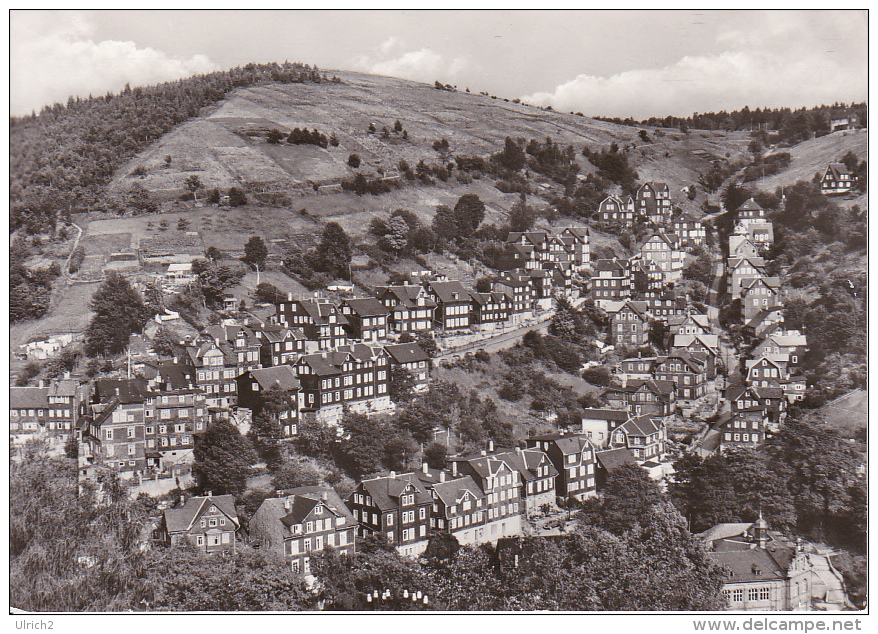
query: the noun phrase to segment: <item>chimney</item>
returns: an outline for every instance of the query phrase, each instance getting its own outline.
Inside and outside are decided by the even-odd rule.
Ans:
[[[516,453],[520,455],[524,452],[523,451],[521,447],[519,446],[515,448]]]
[[[288,292],[287,295],[287,301],[293,301],[293,294],[292,292]]]
[[[622,388],[627,387],[627,374],[623,374],[622,377]]]
[[[327,491],[323,491],[321,494],[321,500],[325,502],[328,500],[328,493]]]
[[[38,387],[41,388],[45,387],[44,386],[44,380],[40,379],[38,383]],[[117,396],[118,394],[118,387],[117,389]]]
[[[181,507],[185,505],[186,500],[186,496],[183,494],[182,493],[179,497],[179,506]]]
[[[494,443],[492,439],[490,439],[489,438],[487,450],[489,454],[494,452]]]
[[[208,490],[206,493],[206,497],[212,497],[212,490]]]
[[[396,476],[396,472],[394,471],[390,471],[390,478],[395,478]]]
[[[292,503],[292,497],[288,497],[284,499],[284,507],[285,511],[289,512],[291,511]]]
[[[440,471],[439,477],[439,481],[440,483],[444,483],[446,478],[446,475],[444,470],[442,471]]]
[[[71,374],[69,371],[65,371],[64,374],[64,379],[69,381]]]
[[[427,474],[428,473],[429,467],[427,463],[425,462],[423,463],[422,464],[422,470],[424,474]]]
[[[458,472],[457,465],[457,461],[452,461],[451,465],[452,467],[452,476],[455,477],[457,476],[457,470]]]
[[[483,450],[480,451],[480,455],[484,457],[487,456],[487,451],[483,449]]]

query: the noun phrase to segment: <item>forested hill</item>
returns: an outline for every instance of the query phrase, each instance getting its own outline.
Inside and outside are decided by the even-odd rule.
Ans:
[[[53,227],[58,216],[89,209],[98,202],[103,187],[119,167],[176,125],[199,115],[201,109],[217,102],[234,89],[268,82],[289,83],[320,82],[328,79],[316,68],[306,64],[285,62],[259,65],[254,64],[149,87],[127,88],[119,94],[68,100],[66,105],[56,104],[28,117],[10,119],[10,229],[26,226],[36,229]]]

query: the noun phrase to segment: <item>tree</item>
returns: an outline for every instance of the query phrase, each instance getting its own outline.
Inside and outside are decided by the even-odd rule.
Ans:
[[[279,470],[274,475],[272,482],[272,489],[276,491],[279,490],[290,489],[305,486],[313,486],[318,484],[320,480],[319,472],[308,462],[303,462],[293,461],[286,464]]]
[[[131,334],[140,333],[148,318],[148,311],[140,295],[130,284],[126,278],[114,271],[107,271],[105,280],[92,297],[89,307],[95,314],[86,331],[86,353],[92,357],[104,354],[118,354],[126,348]]]
[[[266,138],[267,142],[271,144],[277,144],[287,136],[283,133],[276,129],[272,129],[268,134]]]
[[[435,358],[439,352],[438,345],[433,337],[429,333],[423,332],[417,336],[416,341],[418,345],[426,354],[432,358]]]
[[[494,155],[495,160],[505,168],[516,172],[520,170],[524,167],[526,158],[524,150],[509,137],[507,136],[505,140],[504,150],[498,154]]]
[[[355,169],[360,167],[361,162],[360,155],[353,153],[349,155],[347,162],[349,166]]]
[[[235,207],[243,206],[247,204],[247,199],[244,191],[236,187],[231,187],[229,191],[229,202],[230,206]]]
[[[390,370],[389,385],[389,395],[391,400],[395,403],[404,403],[410,401],[414,396],[414,379],[411,373],[399,364],[394,364]]]
[[[210,246],[206,251],[206,257],[213,262],[217,262],[219,260],[223,258],[222,252],[218,248],[214,246]]]
[[[317,260],[321,270],[325,271],[336,277],[343,276],[347,273],[352,256],[350,239],[341,226],[336,222],[329,222],[324,228],[321,241],[317,248]]]
[[[616,535],[621,535],[644,521],[651,510],[652,505],[662,502],[663,496],[656,483],[652,480],[644,469],[635,464],[625,464],[609,472],[606,479],[603,494],[600,498],[590,498],[583,505],[583,509],[577,516],[580,522],[598,527]]]
[[[454,216],[461,235],[467,236],[472,235],[484,219],[485,211],[485,205],[476,194],[465,194],[459,198],[454,209]]]
[[[79,455],[79,443],[75,433],[70,433],[67,440],[65,444],[65,455],[73,460],[77,460]]]
[[[431,225],[434,233],[440,238],[450,241],[454,240],[462,233],[458,225],[455,213],[451,209],[445,205],[438,205]]]
[[[210,490],[216,493],[225,493],[238,494],[246,488],[246,478],[252,465],[256,462],[257,457],[249,440],[240,434],[239,430],[227,420],[219,420],[209,424],[201,439],[197,442],[194,451],[195,461],[193,471],[200,490]]]
[[[209,194],[208,203],[214,205],[219,205],[221,200],[220,193],[218,188],[213,188]]]
[[[255,294],[257,301],[264,303],[276,303],[285,299],[287,296],[276,287],[270,283],[262,282],[256,287]]]
[[[389,232],[385,237],[386,243],[392,251],[399,253],[403,251],[407,245],[408,237],[410,230],[409,226],[403,218],[399,216],[395,216],[390,219]]]
[[[176,349],[180,344],[181,339],[178,333],[165,325],[159,327],[152,341],[152,347],[155,354],[166,357],[174,356]]]
[[[509,221],[510,231],[519,232],[527,232],[532,228],[536,219],[536,214],[532,208],[528,206],[522,201],[517,201],[510,210]]]
[[[660,350],[664,352],[669,331],[669,329],[666,321],[658,319],[653,319],[650,321],[649,332],[649,339],[650,343]]]
[[[185,179],[184,184],[187,190],[192,193],[196,201],[197,199],[197,192],[204,187],[202,183],[197,175],[191,175]]]
[[[394,124],[394,125],[393,129],[395,133],[399,133],[402,132],[403,128],[402,123],[398,120],[396,120]]]
[[[246,263],[252,266],[263,267],[268,254],[267,248],[261,237],[257,236],[252,236],[245,245],[245,254],[242,260]]]
[[[438,442],[434,442],[425,448],[424,453],[424,460],[430,468],[437,469],[444,469],[448,448],[443,444]]]

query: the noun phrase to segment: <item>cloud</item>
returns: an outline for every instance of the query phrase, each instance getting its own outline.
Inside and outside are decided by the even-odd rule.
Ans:
[[[10,27],[10,108],[13,115],[29,114],[31,110],[39,111],[43,106],[58,102],[65,103],[70,95],[83,97],[121,91],[127,82],[133,86],[153,84],[216,70],[215,64],[204,55],[196,55],[188,59],[177,59],[153,48],[138,48],[135,42],[110,40],[96,42],[91,38],[95,30],[86,17],[74,12],[12,12]]]
[[[752,16],[746,26],[726,29],[717,35],[716,42],[722,50],[714,54],[687,56],[661,68],[634,69],[606,77],[582,74],[548,92],[540,92],[522,97],[523,101],[542,106],[550,105],[558,111],[581,111],[587,115],[595,115],[643,118],[670,115],[686,116],[694,112],[729,110],[744,107],[797,107],[866,99],[867,61],[865,50],[865,24],[857,14],[823,12],[819,15],[787,13],[781,15],[771,13]]]
[[[455,57],[449,60],[442,55],[428,48],[406,51],[405,43],[395,37],[390,37],[371,53],[358,56],[353,63],[356,69],[371,73],[431,83],[436,80],[453,83],[459,80],[472,66],[464,57]]]

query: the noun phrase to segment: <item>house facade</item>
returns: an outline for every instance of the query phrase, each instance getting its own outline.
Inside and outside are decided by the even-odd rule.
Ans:
[[[377,287],[375,291],[376,297],[389,310],[388,321],[390,330],[398,333],[409,332],[423,332],[432,330],[434,324],[436,304],[428,295],[426,289],[421,285],[407,285]]]
[[[459,281],[426,281],[425,286],[428,296],[437,306],[434,319],[436,325],[446,331],[460,330],[469,328],[472,324],[472,317],[473,303],[469,291],[463,287]]]
[[[634,455],[637,460],[646,461],[660,461],[664,458],[667,439],[665,426],[663,420],[659,417],[654,417],[647,415],[642,415],[630,419],[613,431],[611,436],[610,447],[615,448],[625,447]]]
[[[280,366],[250,370],[237,377],[238,405],[250,409],[254,417],[264,412],[276,418],[281,431],[282,438],[291,438],[298,434],[300,392],[301,386],[293,366],[284,365]],[[289,401],[286,407],[280,407],[281,404],[273,404],[267,410],[264,395],[271,390],[279,390],[288,395]]]
[[[566,500],[572,497],[581,501],[596,495],[595,468],[595,447],[584,435],[574,434],[551,433],[526,438],[526,447],[540,449],[545,453],[556,470],[558,474],[555,480],[556,495]]]
[[[168,545],[174,545],[185,539],[200,550],[210,553],[236,548],[236,537],[240,524],[235,508],[234,496],[230,495],[208,496],[198,496],[190,498],[176,507],[164,511],[156,532],[157,539]]]
[[[345,328],[349,337],[367,343],[377,343],[387,338],[388,330],[388,310],[381,302],[374,298],[343,299],[339,308],[348,322]]]
[[[646,345],[649,340],[650,321],[651,317],[647,310],[645,302],[629,300],[623,304],[621,308],[610,315],[610,324],[613,344],[633,347]]]
[[[641,258],[654,261],[663,274],[665,283],[674,282],[681,279],[684,261],[684,254],[679,244],[679,240],[675,234],[667,234],[661,231],[657,231],[646,240],[640,248],[639,253]]]
[[[625,260],[613,259],[598,259],[594,265],[594,274],[591,278],[591,296],[595,303],[600,307],[604,308],[609,302],[625,300],[631,297],[632,285],[629,262]]]
[[[415,343],[386,345],[384,348],[388,356],[390,367],[400,366],[411,374],[414,381],[414,391],[418,393],[426,392],[429,388],[429,382],[431,366],[431,361],[429,355]]]
[[[844,163],[835,162],[828,164],[820,181],[821,192],[825,195],[830,195],[847,194],[852,190],[854,183],[854,179],[847,167]]]
[[[347,344],[347,337],[345,329],[349,324],[348,320],[342,313],[337,306],[325,300],[315,299],[293,299],[292,294],[288,294],[287,300],[275,303],[276,312],[274,317],[277,323],[283,327],[300,329],[309,343],[307,347],[309,352],[315,352],[319,350],[331,350]]]

